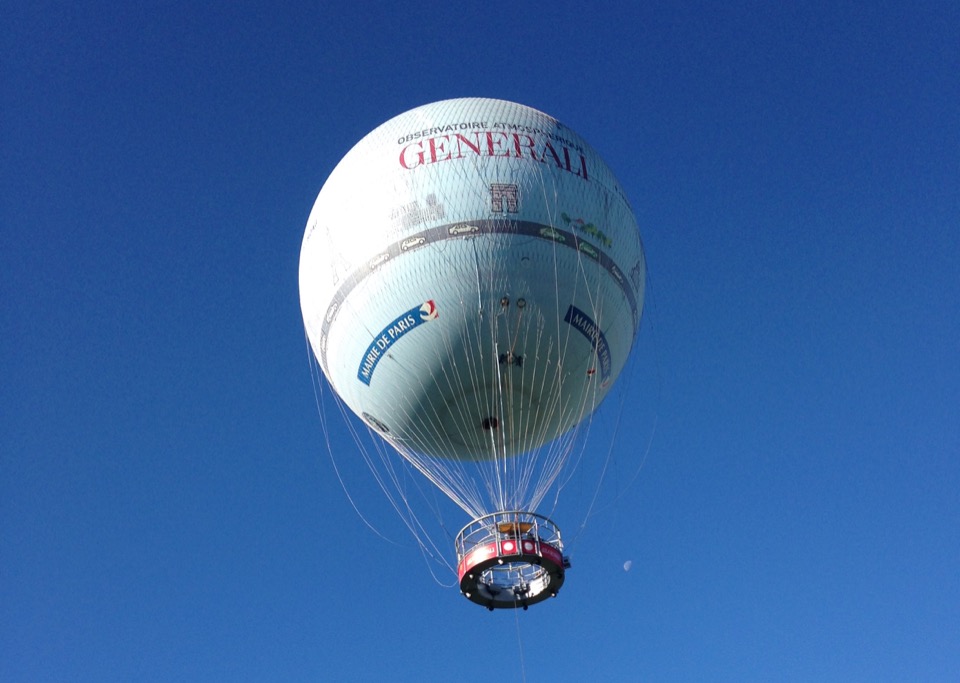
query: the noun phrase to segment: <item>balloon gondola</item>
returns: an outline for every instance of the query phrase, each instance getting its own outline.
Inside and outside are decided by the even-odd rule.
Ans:
[[[558,526],[537,511],[571,458],[571,438],[609,392],[630,354],[641,320],[646,265],[635,216],[611,170],[579,135],[548,115],[525,106],[500,100],[465,98],[432,103],[397,116],[368,134],[342,159],[320,191],[307,223],[300,258],[300,300],[307,336],[318,365],[339,399],[402,457],[466,513],[470,521],[455,538],[459,587],[467,599],[492,609],[526,607],[557,594],[569,564]]]

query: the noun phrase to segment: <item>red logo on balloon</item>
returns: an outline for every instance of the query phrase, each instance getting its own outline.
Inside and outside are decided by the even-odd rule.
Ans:
[[[420,308],[420,314],[421,320],[426,321],[436,320],[438,317],[438,312],[434,300],[427,300]]]

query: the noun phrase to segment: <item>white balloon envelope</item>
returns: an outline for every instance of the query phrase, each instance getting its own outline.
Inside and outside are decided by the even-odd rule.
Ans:
[[[319,194],[309,218],[302,245],[299,276],[302,313],[311,347],[327,380],[346,405],[471,516],[479,518],[490,514],[534,510],[563,467],[569,448],[550,446],[593,412],[607,394],[628,358],[641,320],[646,266],[636,220],[622,189],[605,163],[579,135],[544,113],[516,103],[468,97],[429,104],[392,118],[361,140],[336,167]]]

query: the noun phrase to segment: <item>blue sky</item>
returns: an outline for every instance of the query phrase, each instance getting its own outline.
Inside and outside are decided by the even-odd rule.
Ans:
[[[484,3],[480,5],[244,2],[208,7],[169,2],[7,3],[0,56],[0,648],[0,679],[7,681],[167,681],[460,680],[847,681],[960,679],[960,293],[960,6],[953,2],[655,3]],[[619,431],[615,456],[626,472],[652,446],[633,486],[616,489],[577,541],[561,597],[523,613],[489,613],[436,583],[409,537],[381,540],[355,515],[330,465],[316,408],[298,302],[297,265],[305,221],[323,180],[356,140],[388,118],[420,104],[459,95],[509,98],[547,111],[585,136],[615,171],[638,212],[650,273],[644,329],[626,399],[645,408]],[[397,525],[375,486],[350,488],[362,509],[391,533]],[[329,437],[341,463],[355,448],[344,424],[332,422]]]

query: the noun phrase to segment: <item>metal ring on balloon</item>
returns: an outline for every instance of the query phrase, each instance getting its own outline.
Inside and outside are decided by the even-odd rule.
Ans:
[[[569,560],[565,558],[559,530],[549,518],[530,512],[511,511],[494,513],[474,520],[459,533],[456,540],[459,583],[462,594],[473,602],[491,609],[527,607],[557,595],[564,581],[565,569],[569,567]]]

